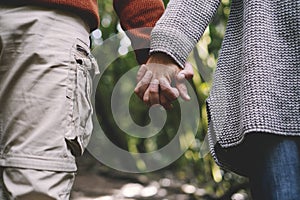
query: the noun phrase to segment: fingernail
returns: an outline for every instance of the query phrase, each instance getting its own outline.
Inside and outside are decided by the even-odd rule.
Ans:
[[[185,98],[188,102],[191,98],[189,95],[185,95]]]

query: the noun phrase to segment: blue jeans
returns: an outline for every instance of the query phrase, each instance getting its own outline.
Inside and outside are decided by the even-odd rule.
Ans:
[[[251,168],[249,175],[250,184],[253,200],[300,200],[300,139],[297,137],[290,137],[269,135],[264,138],[262,142],[256,140],[256,147],[251,160],[252,162]],[[256,138],[260,136],[256,136]]]

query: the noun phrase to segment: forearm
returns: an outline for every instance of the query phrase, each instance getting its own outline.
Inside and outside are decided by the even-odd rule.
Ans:
[[[151,34],[151,54],[158,52],[162,52],[167,54],[173,58],[182,68],[189,54],[197,43],[204,32],[208,24],[215,13],[219,5],[220,0],[170,0],[170,1],[165,12],[156,25]]]

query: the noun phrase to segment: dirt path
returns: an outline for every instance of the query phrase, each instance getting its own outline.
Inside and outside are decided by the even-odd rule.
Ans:
[[[221,199],[212,194],[208,194],[206,190],[178,180],[174,177],[172,172],[166,173],[167,172],[142,175],[144,174],[135,174],[123,173],[106,167],[102,165],[87,153],[78,160],[78,172],[72,192],[71,200],[214,200]],[[250,200],[249,195],[244,192],[236,193],[241,189],[247,187],[243,185],[239,185],[239,188],[234,189],[233,193],[228,194],[226,199],[241,200]]]

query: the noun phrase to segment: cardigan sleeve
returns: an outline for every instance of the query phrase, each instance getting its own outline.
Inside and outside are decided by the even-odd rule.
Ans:
[[[215,13],[219,5],[220,0],[170,0],[170,1],[165,12],[156,25],[151,34],[151,45],[150,54],[156,52],[164,52],[170,56],[183,68],[189,54],[197,43],[204,32],[208,24]]]
[[[152,28],[158,20],[162,15],[164,11],[164,5],[162,1],[163,0],[115,0],[113,2],[114,8],[120,20],[120,23],[122,27],[126,32],[128,36],[131,40],[132,46],[134,48],[137,60],[139,64],[145,64],[149,56],[150,40],[150,35]]]

